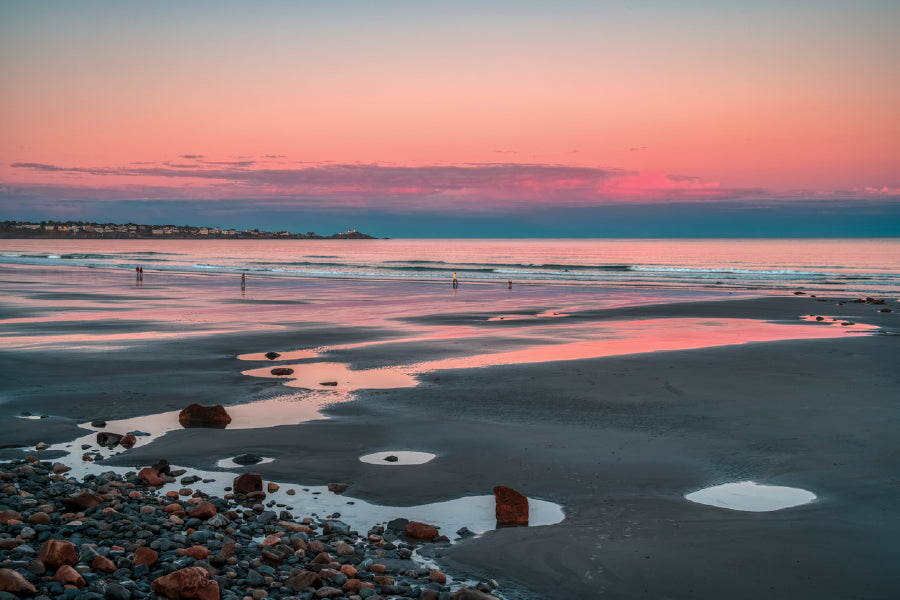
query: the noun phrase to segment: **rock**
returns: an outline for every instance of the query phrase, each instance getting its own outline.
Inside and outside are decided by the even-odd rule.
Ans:
[[[38,590],[22,575],[18,572],[14,570],[6,568],[0,568],[0,591],[16,593],[36,594]]]
[[[884,313],[888,313],[892,312],[892,309],[890,308],[882,308],[884,309],[880,309],[879,312]]]
[[[215,505],[208,501],[202,501],[192,508],[188,513],[189,517],[205,520],[210,518],[216,514],[216,510]]]
[[[97,443],[102,446],[107,446],[111,447],[117,445],[124,436],[121,434],[106,432],[98,432],[96,436]]]
[[[267,485],[267,490],[269,493],[273,493],[277,492],[280,488],[280,487],[277,483],[273,482],[269,482]]]
[[[0,512],[0,524],[6,525],[18,523],[22,523],[22,515],[18,512],[14,510],[4,510]],[[11,521],[16,523],[10,523]]]
[[[152,590],[173,600],[186,599],[209,600],[219,600],[220,596],[218,583],[210,578],[209,572],[200,567],[193,566],[177,570],[167,575],[158,578],[152,581],[151,586]]]
[[[236,464],[247,465],[255,464],[260,462],[264,459],[261,457],[250,453],[246,453],[237,456],[232,459]]]
[[[290,375],[294,373],[294,369],[287,367],[279,367],[271,369],[270,374],[277,376],[285,376]]]
[[[39,451],[48,449],[51,445],[45,442],[40,442],[35,445],[35,449]]]
[[[70,584],[75,586],[79,589],[85,587],[86,583],[83,577],[71,565],[66,564],[59,567],[55,574],[54,579],[64,584]]]
[[[393,455],[389,455],[384,458],[385,461],[390,462],[398,462],[399,460],[398,456]]]
[[[160,459],[156,464],[152,465],[152,468],[156,470],[159,475],[170,474],[171,469],[168,460],[164,459]]]
[[[406,527],[411,522],[407,519],[403,518],[398,518],[392,520],[388,522],[386,526],[388,530],[397,531],[405,531]]]
[[[245,473],[235,478],[233,484],[234,493],[245,495],[257,492],[262,493],[262,480],[261,475],[252,473]]]
[[[499,600],[497,597],[481,591],[471,588],[462,588],[455,593],[452,597],[452,600]]]
[[[95,420],[91,422],[91,426],[93,427],[102,428],[106,427],[107,423],[105,420]]]
[[[143,467],[137,475],[149,485],[154,486],[160,486],[164,483],[156,469],[152,467]]]
[[[272,351],[265,353],[265,357],[270,360],[273,360],[281,356],[281,354],[273,351]]]
[[[429,575],[429,579],[434,582],[443,585],[446,583],[447,578],[444,573],[437,569],[431,569]]]
[[[328,381],[326,382],[320,382],[319,385],[324,386],[337,386],[339,382],[335,381]]]
[[[49,525],[51,522],[51,518],[46,512],[39,511],[29,516],[27,520],[29,524],[38,525]]]
[[[115,565],[108,557],[97,555],[91,562],[91,568],[96,571],[97,570],[108,573],[113,573],[116,569]]]
[[[495,486],[494,491],[496,505],[495,512],[498,526],[511,526],[528,525],[529,519],[529,514],[528,501],[526,497],[513,489],[505,486]]]
[[[102,503],[102,499],[94,493],[86,490],[81,491],[66,497],[61,498],[61,503],[70,510],[77,511],[82,511]]]
[[[78,556],[74,546],[71,542],[64,540],[50,539],[43,542],[38,555],[38,559],[50,569],[56,569],[63,565],[68,565],[75,566],[78,562]]]
[[[150,548],[143,546],[136,548],[134,553],[133,562],[135,566],[144,564],[150,566],[154,565],[158,560],[158,553]]]
[[[206,560],[210,554],[210,550],[202,546],[194,546],[185,549],[181,548],[175,549],[179,556],[189,556],[197,560]]]
[[[134,434],[128,433],[119,441],[119,445],[129,449],[133,447],[136,443],[136,437]]]
[[[432,540],[440,536],[438,529],[431,525],[422,522],[412,521],[406,526],[405,531],[406,535],[414,539],[425,540]]]
[[[349,488],[349,484],[343,483],[328,483],[328,490],[336,494],[341,494]]]
[[[344,592],[340,589],[332,587],[325,586],[316,590],[315,594],[316,598],[338,598],[344,596]]]
[[[320,576],[315,572],[307,570],[302,570],[291,575],[285,582],[286,586],[295,592],[301,592],[311,588],[318,588],[322,587],[322,582]]]
[[[197,427],[224,428],[233,421],[230,416],[222,405],[216,405],[208,407],[194,403],[182,410],[179,414],[179,421],[184,428]]]

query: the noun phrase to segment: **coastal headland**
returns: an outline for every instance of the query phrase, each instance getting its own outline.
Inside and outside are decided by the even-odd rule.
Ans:
[[[342,519],[365,518],[364,506],[388,506],[392,516],[369,523],[372,528],[425,509],[437,521],[454,519],[452,501],[485,495],[500,484],[562,508],[562,521],[523,527],[487,528],[475,538],[441,527],[448,539],[418,550],[457,583],[495,580],[500,586],[484,592],[509,600],[563,598],[896,598],[900,511],[896,502],[900,373],[895,366],[900,329],[897,299],[724,293],[716,300],[692,301],[649,290],[646,303],[615,303],[615,289],[569,290],[564,286],[519,286],[511,296],[504,285],[440,286],[409,282],[260,280],[242,294],[230,279],[158,273],[137,289],[129,275],[108,270],[15,266],[0,268],[2,335],[2,459],[19,461],[28,455],[98,474],[109,468],[137,471],[162,461],[218,481],[192,483],[195,490],[230,484],[238,473],[258,473],[264,481],[299,490],[340,482],[348,485],[341,495],[318,493],[316,524],[337,511]],[[74,440],[98,433],[89,423],[145,419],[177,412],[194,402],[234,411],[287,403],[286,415],[311,407],[313,416],[278,417],[279,422],[234,423],[224,428],[183,428],[175,421],[98,460],[82,461],[82,455],[99,451],[95,442],[68,448]],[[812,503],[768,512],[748,512],[690,502],[684,495],[716,485],[744,481],[803,489],[816,495]],[[362,462],[359,457],[382,451],[415,451],[435,455],[422,464],[392,466]],[[411,374],[413,385],[376,384],[394,368]],[[220,461],[248,453],[268,460],[224,469]],[[290,386],[309,370],[322,369],[314,388]],[[221,512],[255,511],[245,532],[252,538],[262,511],[221,506]],[[245,373],[278,367],[293,368],[293,375],[264,377]],[[105,476],[107,488],[117,477],[150,495],[133,475]],[[306,597],[283,587],[268,587],[269,597]],[[22,530],[3,525],[3,539],[14,539]],[[36,580],[3,549],[3,560]],[[360,561],[377,556],[376,548],[360,549]],[[348,378],[325,378],[340,364]],[[294,505],[292,517],[309,517]]]
[[[29,222],[25,221],[2,221],[0,225],[0,239],[188,239],[376,239],[353,228],[341,233],[323,236],[311,231],[304,233],[293,233],[289,231],[267,231],[256,229],[246,229],[242,230],[203,226],[153,225],[129,223],[124,224],[107,222],[103,223],[76,221],[59,222],[55,221]]]

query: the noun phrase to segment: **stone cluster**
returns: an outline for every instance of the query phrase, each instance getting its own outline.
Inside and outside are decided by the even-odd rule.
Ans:
[[[340,519],[338,512],[323,518],[296,518],[286,507],[265,501],[255,477],[237,481],[234,492],[218,499],[188,488],[160,494],[147,482],[159,469],[121,475],[110,472],[87,476],[82,482],[67,477],[59,466],[31,457],[0,465],[0,600],[18,598],[91,600],[174,599],[222,600],[303,599],[376,600],[390,598],[416,598],[424,600],[484,600],[493,598],[497,584],[493,580],[472,586],[454,586],[445,573],[412,560],[418,545],[443,538],[433,526],[400,518],[359,535]]]

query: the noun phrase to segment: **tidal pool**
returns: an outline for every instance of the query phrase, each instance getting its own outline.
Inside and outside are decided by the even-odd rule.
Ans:
[[[753,512],[769,512],[802,505],[816,500],[816,495],[809,491],[798,488],[779,486],[761,485],[751,481],[739,482],[724,484],[704,489],[685,495],[686,499],[697,503],[734,510]]]

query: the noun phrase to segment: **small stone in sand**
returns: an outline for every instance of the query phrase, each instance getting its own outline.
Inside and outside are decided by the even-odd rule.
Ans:
[[[338,382],[336,381],[329,381],[327,382],[320,382],[320,385],[325,386],[337,386]]]
[[[265,357],[270,360],[273,360],[281,356],[279,353],[272,351],[265,353]]]

